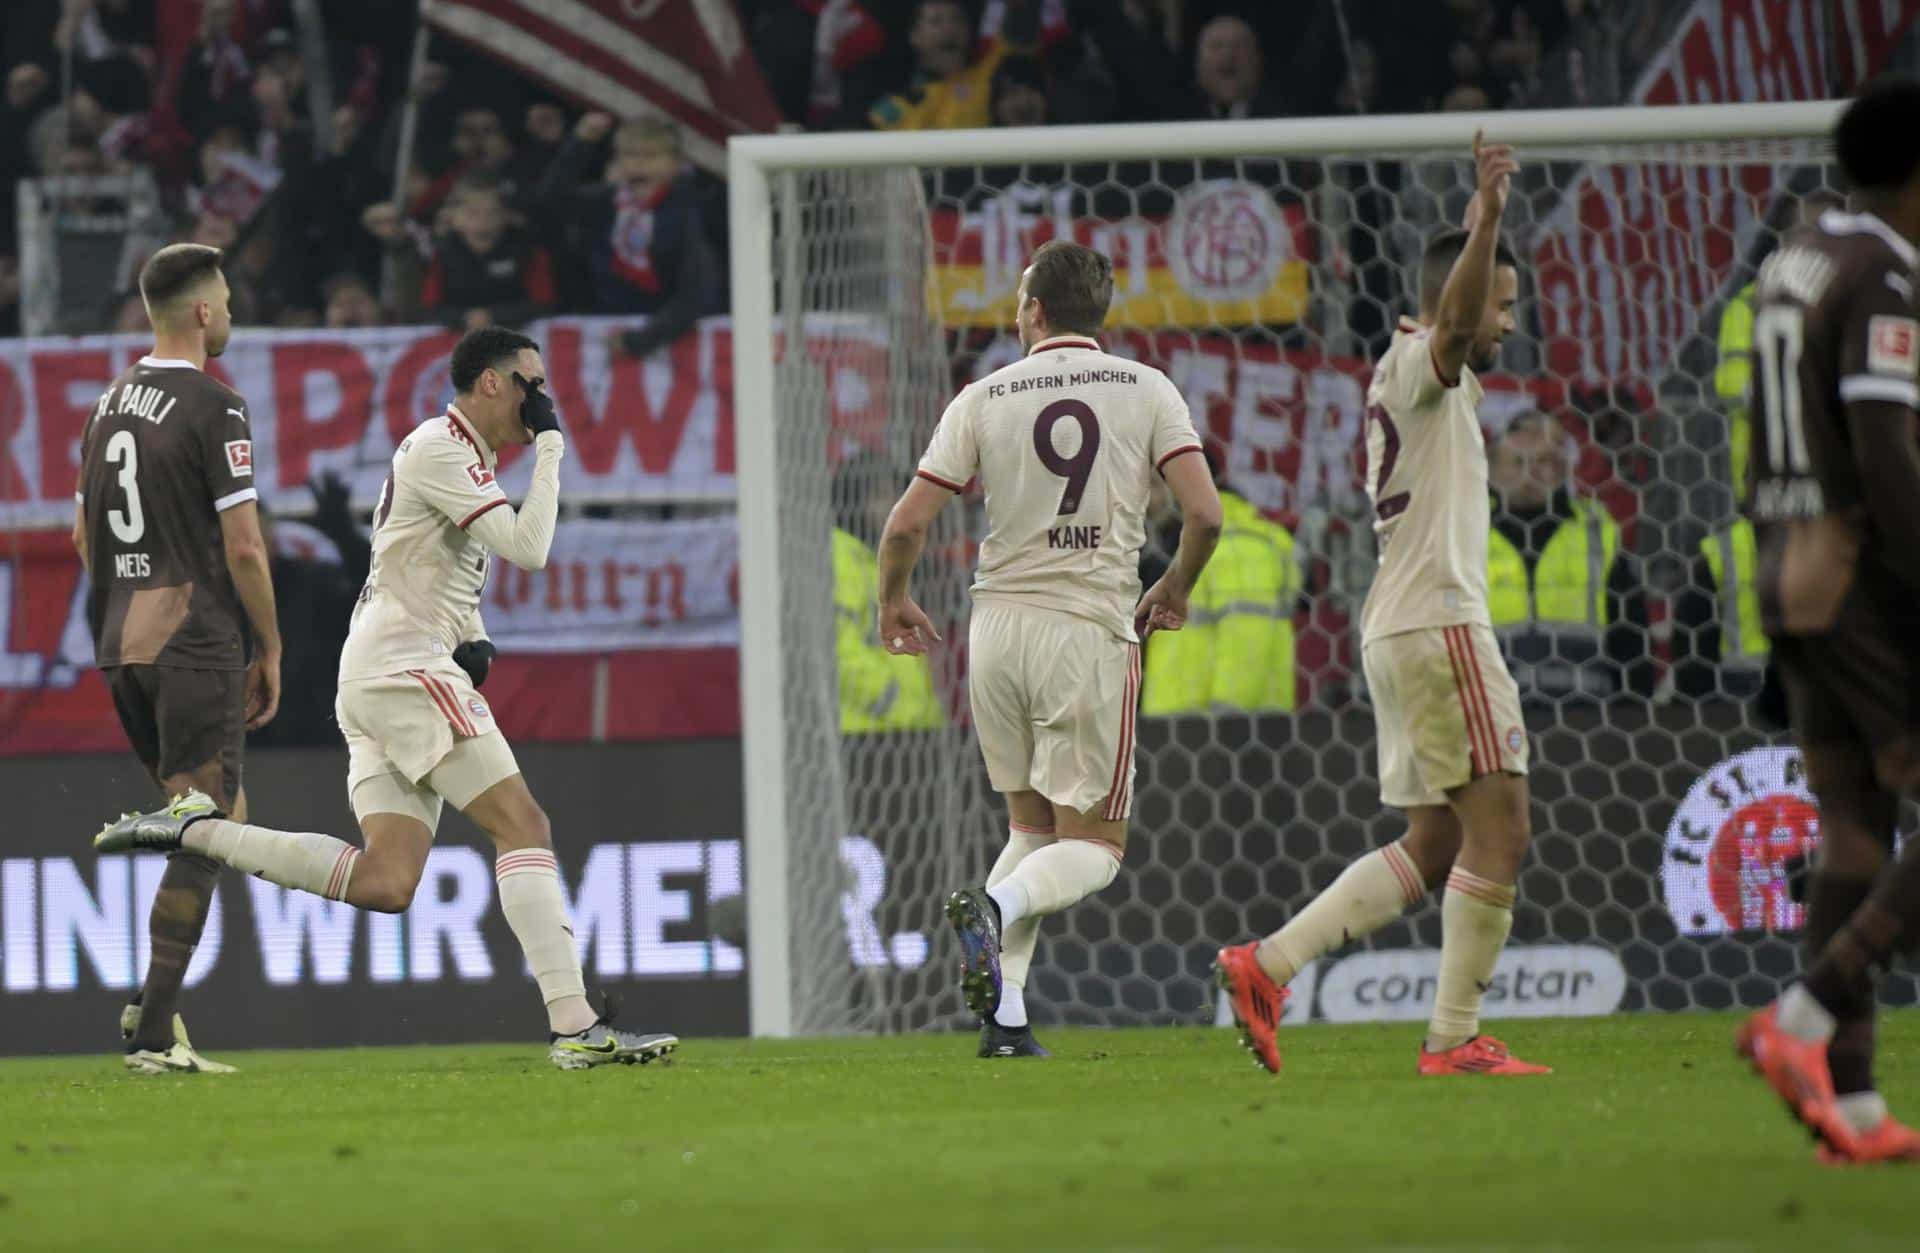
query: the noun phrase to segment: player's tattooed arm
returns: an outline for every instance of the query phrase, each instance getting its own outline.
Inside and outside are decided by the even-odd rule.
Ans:
[[[1485,144],[1477,132],[1472,146],[1476,165],[1476,190],[1469,209],[1467,243],[1451,269],[1433,312],[1432,359],[1443,380],[1458,379],[1483,321],[1492,290],[1500,223],[1516,164],[1511,147]]]
[[[85,526],[84,503],[76,502],[74,523],[71,535],[72,542],[85,571],[90,575],[91,567]]]

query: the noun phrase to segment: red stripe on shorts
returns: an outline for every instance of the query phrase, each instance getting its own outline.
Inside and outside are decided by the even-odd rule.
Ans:
[[[1128,674],[1124,689],[1123,717],[1120,744],[1106,810],[1102,816],[1109,821],[1119,821],[1125,816],[1127,800],[1131,787],[1131,776],[1127,769],[1132,759],[1136,712],[1138,702],[1140,678],[1140,651],[1138,643],[1130,643]]]
[[[1463,714],[1464,725],[1469,743],[1471,775],[1476,777],[1484,772],[1481,746],[1476,733],[1474,710],[1467,689],[1467,683],[1453,628],[1443,628],[1443,637]]]
[[[408,671],[423,686],[452,727],[463,735],[469,736],[473,734],[471,726],[462,715],[450,690],[423,671]]]
[[[1488,772],[1502,770],[1502,758],[1497,731],[1492,717],[1490,702],[1486,692],[1476,649],[1473,644],[1469,628],[1461,627],[1460,632],[1464,654],[1471,672],[1473,688],[1481,715],[1483,732],[1488,748]]]

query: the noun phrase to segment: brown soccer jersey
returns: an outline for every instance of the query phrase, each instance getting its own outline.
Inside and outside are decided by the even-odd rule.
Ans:
[[[202,669],[237,670],[246,666],[246,618],[225,561],[219,512],[255,499],[251,438],[242,397],[188,362],[144,357],[110,384],[87,423],[81,446],[80,499],[91,574],[88,614],[100,667],[146,663]]]
[[[1848,408],[1862,401],[1880,401],[1890,420],[1909,422],[1920,394],[1915,375],[1920,352],[1913,301],[1916,254],[1913,246],[1872,215],[1828,211],[1816,223],[1790,233],[1762,267],[1754,295],[1751,419],[1754,424],[1748,506],[1761,546],[1759,585],[1768,632],[1776,637],[1820,634],[1833,628],[1855,587],[1874,601],[1894,577],[1886,562],[1890,544],[1913,544],[1915,537],[1881,535],[1869,514]]]

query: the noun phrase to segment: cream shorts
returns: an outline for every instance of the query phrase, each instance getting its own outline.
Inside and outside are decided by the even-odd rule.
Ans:
[[[1397,807],[1447,804],[1446,792],[1488,773],[1526,774],[1530,757],[1518,693],[1491,628],[1477,623],[1404,632],[1371,641],[1363,649],[1363,664],[1375,711],[1382,803]]]
[[[373,813],[401,813],[436,829],[443,799],[461,810],[485,790],[520,772],[511,749],[492,719],[489,708],[462,671],[435,669],[341,683],[336,700],[336,715],[349,751],[348,795],[357,820]]]
[[[1130,814],[1134,773],[1134,736],[1141,676],[1139,646],[1088,620],[1034,607],[989,603],[975,605],[970,625],[969,688],[972,716],[993,788],[1002,793],[1034,790],[1056,805],[1083,812],[1099,807],[1098,817],[1116,822]]]

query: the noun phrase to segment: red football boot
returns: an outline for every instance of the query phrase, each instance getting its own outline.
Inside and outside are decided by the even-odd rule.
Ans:
[[[1783,1030],[1777,1021],[1777,1001],[1749,1017],[1736,1032],[1736,1050],[1747,1059],[1788,1107],[1790,1112],[1833,1151],[1850,1158],[1858,1146],[1858,1138],[1838,1108],[1827,1060],[1827,1043],[1804,1040]]]
[[[1278,1074],[1282,1063],[1277,1047],[1276,1034],[1289,993],[1289,988],[1276,984],[1257,962],[1254,942],[1220,950],[1214,968],[1217,983],[1227,993],[1243,1044],[1267,1071]]]
[[[1468,1074],[1509,1075],[1540,1075],[1553,1073],[1550,1067],[1526,1062],[1514,1057],[1504,1043],[1490,1036],[1477,1035],[1458,1046],[1436,1053],[1421,1048],[1418,1063],[1418,1074],[1425,1076]]]
[[[1920,1133],[1888,1116],[1867,1132],[1855,1132],[1854,1147],[1848,1151],[1839,1150],[1824,1141],[1817,1147],[1819,1161],[1831,1165],[1844,1165],[1886,1163],[1920,1163]]]

